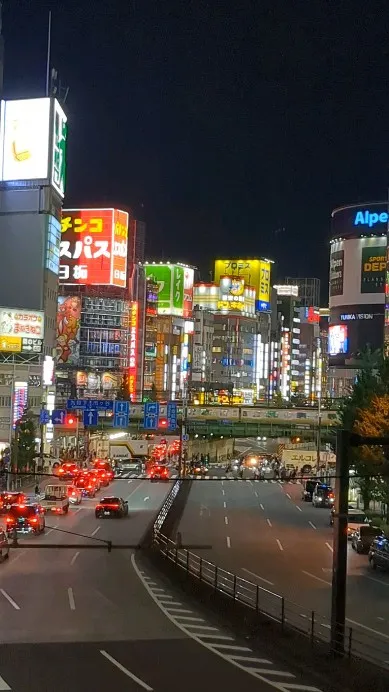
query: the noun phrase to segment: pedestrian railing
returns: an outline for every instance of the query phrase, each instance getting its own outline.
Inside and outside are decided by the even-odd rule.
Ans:
[[[308,638],[313,645],[319,642],[327,643],[331,649],[331,622],[326,616],[295,603],[276,593],[228,571],[184,548],[162,534],[160,530],[179,489],[179,480],[168,495],[166,506],[161,509],[154,526],[153,544],[161,553],[179,569],[184,571],[212,587],[214,591],[222,594],[241,604],[251,611],[257,614],[259,618],[264,617],[278,623],[281,629],[295,630]],[[389,668],[389,639],[374,633],[371,629],[355,624],[346,626],[345,636],[344,657],[366,659],[385,668]]]

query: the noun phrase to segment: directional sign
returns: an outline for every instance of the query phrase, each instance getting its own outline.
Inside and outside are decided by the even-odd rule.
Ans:
[[[159,403],[155,402],[149,402],[144,404],[144,418],[143,427],[148,430],[155,430],[158,428],[159,414]]]
[[[83,399],[69,399],[67,402],[67,410],[113,410],[113,400],[105,400]]]
[[[53,425],[64,425],[66,421],[66,411],[64,410],[53,410],[52,415],[52,421]]]
[[[40,416],[39,419],[40,425],[45,425],[49,423],[50,421],[50,414],[48,410],[44,409],[43,408],[40,412]]]
[[[123,414],[128,415],[129,413],[130,402],[129,401],[119,400],[115,400],[114,402],[114,406],[113,408],[114,414],[118,414],[123,415]]]
[[[168,429],[172,431],[177,429],[177,406],[176,402],[169,402],[167,405],[167,415]]]
[[[187,434],[183,434],[182,437],[182,441],[184,442],[188,442],[189,440],[189,435]]]
[[[113,422],[113,427],[120,428],[127,428],[129,424],[129,413],[122,413],[116,412],[114,413]],[[128,402],[124,402],[122,403],[126,403]]]
[[[83,413],[83,424],[87,426],[97,426],[98,424],[98,411],[96,410],[90,409],[92,410],[84,410]]]

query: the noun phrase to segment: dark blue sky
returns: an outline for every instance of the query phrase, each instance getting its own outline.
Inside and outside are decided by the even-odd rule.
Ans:
[[[5,97],[43,95],[45,82],[46,25],[49,6],[53,12],[52,62],[70,90],[66,106],[69,116],[69,151],[66,205],[117,204],[141,209],[148,226],[148,255],[188,261],[202,267],[204,279],[214,256],[266,254],[276,260],[278,275],[318,275],[326,283],[330,210],[341,203],[384,197],[388,184],[389,130],[389,48],[388,39],[389,11],[385,2],[355,0],[302,2],[259,0],[204,1],[200,0],[133,0],[108,2],[79,0],[4,0],[4,32],[6,44]]]

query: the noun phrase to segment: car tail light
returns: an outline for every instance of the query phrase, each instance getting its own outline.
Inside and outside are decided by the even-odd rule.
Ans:
[[[104,507],[102,505],[98,504],[96,507],[96,509],[101,509]]]
[[[6,519],[6,523],[12,523],[13,521],[14,520],[10,517],[7,517]]]
[[[37,523],[37,518],[31,518],[30,521],[30,523]]]

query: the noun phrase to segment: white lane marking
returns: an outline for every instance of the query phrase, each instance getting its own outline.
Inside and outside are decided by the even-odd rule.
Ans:
[[[318,528],[310,521],[308,522],[309,524],[312,528],[312,529],[316,530]]]
[[[148,501],[150,499],[149,496],[145,496],[147,497],[144,497],[144,502]]]
[[[226,516],[224,517],[225,525],[228,525],[228,517]]]
[[[376,634],[384,638],[389,640],[389,635],[383,633],[379,631],[364,625],[360,623],[349,618],[346,618],[347,621],[359,627],[368,631]]]
[[[222,487],[224,485],[224,481],[222,479],[221,483]]]
[[[300,506],[296,505],[296,509],[301,512],[302,512],[302,510]]]
[[[364,575],[366,579],[368,579],[381,585],[387,587],[389,587],[389,583],[387,582],[382,581],[378,579],[368,576]]]
[[[10,562],[14,563],[16,561],[22,556],[24,555],[26,551],[25,550],[21,550],[15,557],[12,557],[12,551],[10,554],[11,559]],[[1,691],[1,686],[0,689]]]
[[[217,633],[219,631],[218,628],[212,626],[195,624],[188,623],[188,624],[184,625],[188,628],[193,629],[198,629],[202,631],[211,632]]]
[[[70,586],[67,590],[68,594],[69,604],[71,610],[74,611],[76,610],[74,595],[73,590]]]
[[[128,484],[132,483],[133,481],[132,480],[128,480]]]
[[[281,552],[282,550],[283,552],[283,547],[279,539],[276,539],[277,544]]]
[[[128,677],[131,679],[148,692],[153,692],[153,688],[146,683],[131,672],[121,664],[114,658],[108,654],[105,650],[100,650],[100,653],[115,666]]]
[[[298,690],[298,692],[321,692],[316,687],[298,684],[290,683],[283,683],[282,687],[284,691],[285,690]]]
[[[101,528],[99,525],[98,528],[97,526],[91,534],[92,537],[95,536],[100,529]]]
[[[384,618],[379,616],[376,618],[381,621],[384,621]]]
[[[233,655],[231,656],[234,660],[241,661],[246,661],[249,663],[258,663],[272,665],[272,662],[266,659],[256,658],[249,656],[237,655]]]
[[[257,498],[258,496],[258,495],[257,491],[254,491],[254,494]]]
[[[82,508],[80,507],[78,507],[73,513],[75,514],[80,512]]]
[[[309,572],[302,570],[302,573],[318,581],[327,585],[332,585],[332,583],[321,578],[316,576],[317,575],[312,574]]]
[[[274,675],[282,676],[288,678],[295,678],[295,676],[289,672],[271,669],[265,669],[253,668],[254,673]]]
[[[228,536],[226,537],[227,547],[230,548],[231,548],[231,544],[230,537]]]
[[[8,601],[14,608],[16,610],[20,610],[20,608],[16,602],[13,599],[4,589],[0,589],[0,592]]]
[[[264,508],[263,504],[260,504],[261,511],[262,509],[264,512]]]
[[[0,689],[2,692],[11,691],[11,687],[6,683],[4,679],[0,676]]]
[[[74,556],[73,556],[71,560],[70,565],[74,565],[75,562],[80,553],[81,552],[77,551]]]
[[[203,622],[201,623],[207,622],[202,618],[185,615],[176,614],[175,617],[181,620],[189,621],[194,622]]]
[[[169,608],[169,612],[177,614],[180,613],[192,613],[194,612],[188,609],[178,608],[174,607],[176,608]],[[174,615],[174,617],[177,617],[177,615]]]
[[[225,492],[222,488],[222,495],[225,496]]]
[[[327,542],[325,544],[328,549],[332,552],[333,552],[333,548],[331,544]]]
[[[223,505],[223,507],[226,508],[227,506],[226,502],[224,500]]]
[[[266,518],[268,519],[266,520],[270,528],[271,526],[272,528],[272,524],[270,520],[270,519]]]
[[[266,579],[261,577],[255,573],[245,568],[242,568],[242,570],[251,575],[257,579],[269,585],[274,586],[274,583]]]
[[[270,680],[264,676],[251,672],[250,668],[241,664],[233,658],[234,654],[230,650],[244,652],[253,653],[250,648],[236,645],[219,644],[215,642],[205,642],[203,637],[199,638],[195,633],[191,632],[180,623],[175,620],[173,616],[169,613],[159,601],[158,597],[155,596],[145,580],[137,565],[134,552],[131,556],[132,567],[143,584],[145,588],[155,603],[170,621],[183,632],[202,646],[232,665],[267,684],[281,692],[285,692],[283,685]],[[216,635],[208,635],[207,638],[215,638],[221,640],[223,637]],[[228,649],[225,655],[220,649]],[[315,692],[320,692],[320,690],[315,690]],[[226,638],[231,640],[233,638]]]
[[[291,498],[291,497],[289,493],[286,493],[286,498],[287,496],[290,500]]]

